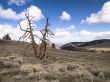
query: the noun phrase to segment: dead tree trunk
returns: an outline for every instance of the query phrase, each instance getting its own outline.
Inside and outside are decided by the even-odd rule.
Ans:
[[[21,24],[20,27],[20,29],[26,33],[22,34],[24,35],[20,37],[19,40],[22,38],[23,38],[23,41],[27,36],[30,40],[31,38],[31,42],[34,52],[36,58],[38,53],[37,49],[37,45],[34,38],[35,35],[33,33],[33,28],[34,26],[32,22],[33,17],[29,15],[29,12],[27,12],[26,11],[25,16],[28,22],[28,26],[26,30],[24,30],[21,28]]]
[[[48,27],[50,24],[48,22],[48,16],[46,19],[46,24],[45,29],[44,29],[40,31],[42,35],[42,37],[39,51],[39,58],[42,59],[44,58],[46,54],[47,44],[49,40],[48,37],[48,35],[53,35],[53,34],[48,28]]]
[[[25,17],[27,18],[29,27],[30,33],[31,42],[32,44],[35,56],[36,58],[37,56],[38,53],[37,52],[37,45],[34,38],[33,30],[32,26],[33,28],[32,23],[32,22],[29,17],[29,12],[28,15]]]

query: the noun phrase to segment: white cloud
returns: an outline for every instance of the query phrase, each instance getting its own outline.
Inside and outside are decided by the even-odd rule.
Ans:
[[[110,35],[110,31],[100,32],[94,32],[83,30],[82,30],[78,32],[74,32],[69,30],[64,30],[63,28],[63,30],[59,28],[57,28],[54,33],[55,34],[54,38],[51,38],[51,41],[58,44],[64,44],[70,42],[77,42],[75,41],[81,42],[90,41],[98,39],[110,39],[110,37],[109,37]]]
[[[13,28],[13,26],[8,24],[1,24],[0,27],[0,38],[1,38],[8,33],[9,33],[12,39],[14,40],[18,40],[18,39],[22,34],[23,32],[18,28]]]
[[[24,34],[24,31],[20,30],[20,27],[17,25],[16,27],[8,24],[0,24],[0,37],[1,39],[4,35],[9,34],[10,35],[12,40],[17,40],[18,41],[20,37]],[[40,38],[41,34],[39,31],[35,30],[34,31],[33,30],[34,34],[39,35]],[[39,42],[38,38],[37,37],[36,39],[35,39],[38,44]],[[28,42],[29,40],[30,42],[30,39],[26,38]],[[25,28],[21,27],[24,29],[27,29]],[[22,25],[23,25],[23,24],[22,23]],[[22,39],[21,40],[22,42]]]
[[[0,8],[0,18],[9,19],[19,19],[16,12],[11,9],[12,8],[4,9],[1,7]]]
[[[18,6],[23,5],[27,4],[25,3],[29,1],[27,0],[9,0],[8,3],[9,5],[16,4]]]
[[[50,38],[50,41],[53,42],[57,44],[64,44],[69,42],[78,41],[78,42],[89,41],[99,39],[110,39],[110,31],[100,32],[94,32],[83,30],[82,30],[78,32],[75,32],[71,31],[75,29],[74,28],[70,29],[72,30],[68,29],[69,27],[66,28],[57,28],[54,32],[55,35],[54,38]],[[0,24],[0,38],[2,38],[5,34],[9,33],[13,41],[14,40],[18,40],[20,36],[22,36],[24,32],[19,29],[19,26],[14,26],[7,24]],[[39,35],[37,36],[41,37],[41,33],[37,30],[34,30],[34,34]],[[39,42],[38,38],[37,37],[36,39],[35,39],[38,44]],[[21,22],[21,25],[25,24],[23,22],[25,21],[26,22],[25,20]],[[24,29],[25,29],[25,27],[21,27]],[[30,41],[28,38],[27,41]],[[71,28],[71,25],[70,26]]]
[[[40,9],[37,7],[33,5],[30,7],[26,9],[29,9],[30,15],[31,16],[33,16],[35,20],[39,20],[43,18],[44,18],[44,17],[42,13],[41,9]]]
[[[60,17],[61,20],[70,20],[71,19],[71,15],[65,11],[63,11],[61,16]]]
[[[12,10],[11,8],[5,9],[4,10],[1,6],[0,8],[0,18],[9,19],[17,20],[20,19],[25,19],[25,13],[23,10],[22,12],[17,14],[16,11]],[[37,8],[39,7],[32,5],[28,8],[27,8],[29,11],[30,15],[34,17],[34,20],[38,21],[39,20],[45,17],[43,15],[41,9]]]
[[[70,26],[63,28],[56,28],[56,31],[62,32],[65,31],[71,31],[75,29],[76,27],[74,25],[70,25]]]
[[[28,21],[27,20],[24,20],[20,21],[20,22],[17,26],[17,28],[20,28],[21,25],[22,29],[27,30],[25,29],[29,28]],[[33,27],[33,29],[37,27],[37,25],[33,22],[31,22]],[[20,23],[20,27],[19,25]]]
[[[76,28],[74,25],[69,25],[71,26],[67,27],[67,30],[72,30]]]
[[[27,27],[28,29],[28,21],[26,20],[22,20],[20,23],[20,24],[22,28],[26,30]],[[17,27],[19,28],[20,26],[18,25]]]
[[[89,16],[91,17],[88,17],[84,20],[82,20],[82,23],[94,24],[99,23],[110,23],[110,1],[109,1],[105,3],[101,9],[101,10],[96,13],[93,13]]]

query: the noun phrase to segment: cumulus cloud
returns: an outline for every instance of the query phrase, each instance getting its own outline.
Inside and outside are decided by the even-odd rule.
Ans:
[[[110,37],[110,31],[102,32],[93,32],[85,30],[82,30],[78,32],[77,32],[70,31],[75,29],[71,28],[71,30],[67,28],[70,28],[68,27],[66,28],[57,28],[54,32],[55,35],[54,38],[50,38],[51,42],[53,42],[57,44],[64,44],[70,42],[76,41],[81,42],[79,41],[83,42],[81,41],[85,42],[83,41],[89,41],[99,39],[110,39],[109,35]],[[19,26],[15,26],[17,27],[15,28],[16,27],[8,24],[0,24],[0,38],[2,38],[5,34],[9,33],[12,39],[14,40],[18,40],[20,36],[22,36],[24,32],[19,29]],[[41,37],[41,33],[37,30],[34,30],[34,34],[36,34],[40,37]],[[34,39],[39,43],[39,42],[38,38]],[[28,38],[27,41],[30,41]],[[24,27],[23,29],[25,29]]]
[[[61,20],[67,20],[67,21],[71,19],[71,15],[65,11],[63,11],[61,16],[60,17]]]
[[[29,11],[31,16],[33,16],[35,20],[39,20],[43,18],[44,18],[44,17],[42,13],[41,9],[40,9],[37,7],[33,5],[31,7],[27,8]]]
[[[70,42],[77,42],[75,41],[81,42],[90,41],[98,39],[110,39],[110,37],[109,37],[110,35],[110,31],[102,32],[93,32],[85,30],[82,30],[78,32],[74,32],[69,30],[64,30],[63,28],[63,30],[59,28],[57,28],[54,33],[55,34],[54,38],[51,38],[51,41],[58,44],[64,44]]]
[[[63,28],[56,28],[55,30],[60,32],[67,31],[71,31],[75,29],[76,28],[75,25],[70,25],[70,26]]]
[[[16,11],[12,10],[11,8],[5,9],[4,10],[1,6],[0,9],[0,13],[1,11],[0,16],[0,18],[9,19],[17,20],[21,19],[25,19],[25,11],[21,11],[23,12],[17,14]],[[37,21],[45,17],[43,15],[41,9],[40,9],[36,6],[32,5],[28,8],[26,8],[30,11],[28,12],[32,12],[29,14],[35,18],[33,19]]]
[[[18,18],[17,13],[10,8],[6,9],[3,9],[1,6],[0,9],[0,18],[9,19],[19,19],[19,16]]]
[[[101,9],[101,10],[96,13],[93,13],[88,17],[84,20],[82,20],[82,23],[94,24],[99,23],[110,23],[110,1],[109,1],[105,3]]]
[[[20,28],[21,25],[22,29],[27,30],[25,29],[29,28],[28,21],[26,20],[21,20],[19,24],[18,23],[17,28]],[[38,30],[37,26],[38,27],[33,21],[31,22],[34,30],[35,29],[37,28]],[[20,27],[19,25],[20,23]]]
[[[20,30],[20,27],[17,25],[16,27],[8,24],[0,24],[0,37],[1,39],[4,35],[9,34],[11,36],[12,40],[17,40],[18,41],[20,37],[24,34],[24,31]],[[40,35],[38,36],[41,37],[41,33],[37,30],[35,30],[32,32],[36,35]],[[37,38],[35,39],[37,43],[39,43],[39,39]],[[23,22],[25,21],[23,21],[21,25],[23,26],[24,25],[25,26]],[[27,41],[30,41],[30,39],[26,38]],[[25,29],[27,28],[23,27],[21,28]],[[22,42],[22,39],[21,40]]]
[[[27,1],[28,2],[30,0],[9,0],[8,3],[9,5],[16,4],[18,6],[25,5]]]
[[[18,28],[13,28],[13,26],[8,24],[0,24],[0,38],[1,38],[8,33],[9,35],[10,33],[11,38],[14,40],[18,40],[18,39],[22,34],[23,32]]]

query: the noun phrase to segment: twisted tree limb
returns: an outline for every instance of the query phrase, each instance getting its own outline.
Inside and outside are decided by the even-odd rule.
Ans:
[[[38,50],[37,45],[34,38],[35,35],[33,33],[33,26],[34,28],[32,21],[32,19],[35,17],[30,16],[28,10],[26,13],[25,11],[25,16],[28,22],[28,26],[26,30],[22,29],[21,25],[19,24],[21,30],[24,31],[23,37],[22,35],[19,39],[19,40],[23,39],[24,42],[24,38],[25,39],[27,38],[31,40],[31,44],[33,48],[35,57],[37,57],[38,53],[38,52],[37,48]],[[37,35],[36,34],[36,36],[37,36]]]
[[[43,59],[46,55],[47,44],[49,41],[49,37],[47,36],[54,35],[53,32],[48,29],[48,25],[49,27],[50,25],[48,22],[49,18],[48,20],[48,17],[46,17],[46,24],[45,29],[44,29],[40,31],[42,35],[41,42],[39,50],[39,56],[37,56],[41,59]]]

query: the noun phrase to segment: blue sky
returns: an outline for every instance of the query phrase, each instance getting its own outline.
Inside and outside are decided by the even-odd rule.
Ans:
[[[21,19],[17,18],[19,17],[18,15],[25,11],[23,10],[29,8],[33,10],[32,12],[34,12],[34,9],[36,9],[36,12],[40,13],[38,14],[40,15],[36,16],[36,20],[35,22],[38,27],[42,28],[45,24],[45,15],[48,15],[50,23],[51,23],[50,29],[56,34],[55,39],[52,39],[53,43],[54,41],[57,43],[61,43],[62,39],[64,42],[62,43],[72,42],[70,41],[88,41],[96,39],[108,38],[109,39],[108,35],[110,35],[110,1],[106,0],[0,0],[0,12],[4,12],[1,14],[0,15],[0,24],[2,25],[1,29],[5,23],[5,26],[10,24],[10,28],[14,28],[15,29],[17,28],[17,24],[24,20],[23,18]],[[15,36],[11,35],[13,38],[13,40]],[[86,38],[83,40],[82,39],[82,38]],[[7,32],[9,31],[5,31],[3,32]],[[14,33],[9,32],[12,34]],[[11,8],[11,12],[10,10]],[[37,13],[35,14],[37,15]],[[22,16],[21,14],[20,16]],[[38,8],[38,11],[37,10]],[[72,38],[74,39],[71,39]]]

